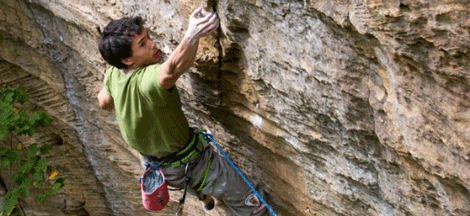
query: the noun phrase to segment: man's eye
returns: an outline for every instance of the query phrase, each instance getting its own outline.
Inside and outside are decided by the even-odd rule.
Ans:
[[[141,46],[142,48],[145,44],[145,43],[146,42],[141,43],[140,47]]]

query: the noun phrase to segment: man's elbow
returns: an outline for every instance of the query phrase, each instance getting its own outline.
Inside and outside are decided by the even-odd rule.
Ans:
[[[99,107],[105,110],[110,111],[114,109],[114,104],[112,99],[108,97],[105,96],[103,92],[100,92],[97,97],[99,103]]]
[[[104,110],[108,111],[112,111],[114,108],[114,104],[112,103],[101,102],[100,100],[99,104],[100,108],[102,108]]]
[[[179,77],[178,74],[170,74],[172,75],[163,76],[159,79],[160,83],[161,86],[165,89],[169,89],[174,86]]]
[[[99,106],[101,109],[105,109],[106,108],[106,104],[102,99],[101,101],[99,96],[98,95]]]

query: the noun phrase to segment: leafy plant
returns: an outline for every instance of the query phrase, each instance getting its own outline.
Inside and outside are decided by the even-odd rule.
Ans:
[[[17,187],[9,190],[1,178],[2,187],[7,191],[3,205],[1,216],[15,214],[14,208],[20,197],[27,198],[30,194],[31,185],[39,191],[36,200],[42,205],[47,197],[56,193],[64,186],[64,178],[59,178],[52,182],[57,173],[47,164],[47,160],[40,155],[47,154],[52,146],[44,144],[40,146],[36,142],[25,147],[16,136],[25,135],[32,136],[38,132],[39,128],[50,124],[50,117],[41,112],[30,112],[32,108],[23,106],[27,99],[26,90],[23,86],[13,90],[6,90],[0,91],[0,141],[7,144],[9,139],[10,147],[0,147],[0,165],[11,169],[19,167],[12,172],[11,183]],[[13,146],[13,140],[18,143]]]

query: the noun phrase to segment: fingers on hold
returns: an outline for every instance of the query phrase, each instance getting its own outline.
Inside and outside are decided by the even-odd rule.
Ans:
[[[208,23],[208,28],[209,28],[211,32],[212,30],[217,28],[219,24],[219,20],[217,15],[215,15],[208,21],[207,25]]]
[[[217,23],[213,23],[212,27],[212,31],[216,30],[219,26],[219,22],[215,22]]]
[[[196,29],[200,34],[204,36],[212,32],[218,28],[219,24],[217,13],[213,12],[211,12],[208,14],[203,18],[199,19],[196,25]]]
[[[213,17],[214,13],[212,12],[210,13],[208,13],[204,18],[204,22],[207,22],[208,21]]]
[[[218,18],[217,14],[213,12],[212,11],[212,16],[210,20],[210,22],[214,22],[216,18],[217,19]]]
[[[211,23],[206,26],[205,25],[204,31],[205,29],[205,34],[207,34],[215,31],[218,27],[219,23],[218,22],[215,22]]]
[[[192,17],[196,17],[202,10],[202,7],[200,7],[196,9],[191,15]]]
[[[215,17],[212,17],[210,21],[208,22],[212,24],[218,25],[219,21],[218,17],[217,16],[213,16]]]

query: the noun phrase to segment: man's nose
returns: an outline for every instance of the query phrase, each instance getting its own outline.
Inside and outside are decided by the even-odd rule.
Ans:
[[[156,45],[156,44],[153,40],[149,40],[152,42],[150,44],[152,49],[154,49]]]

